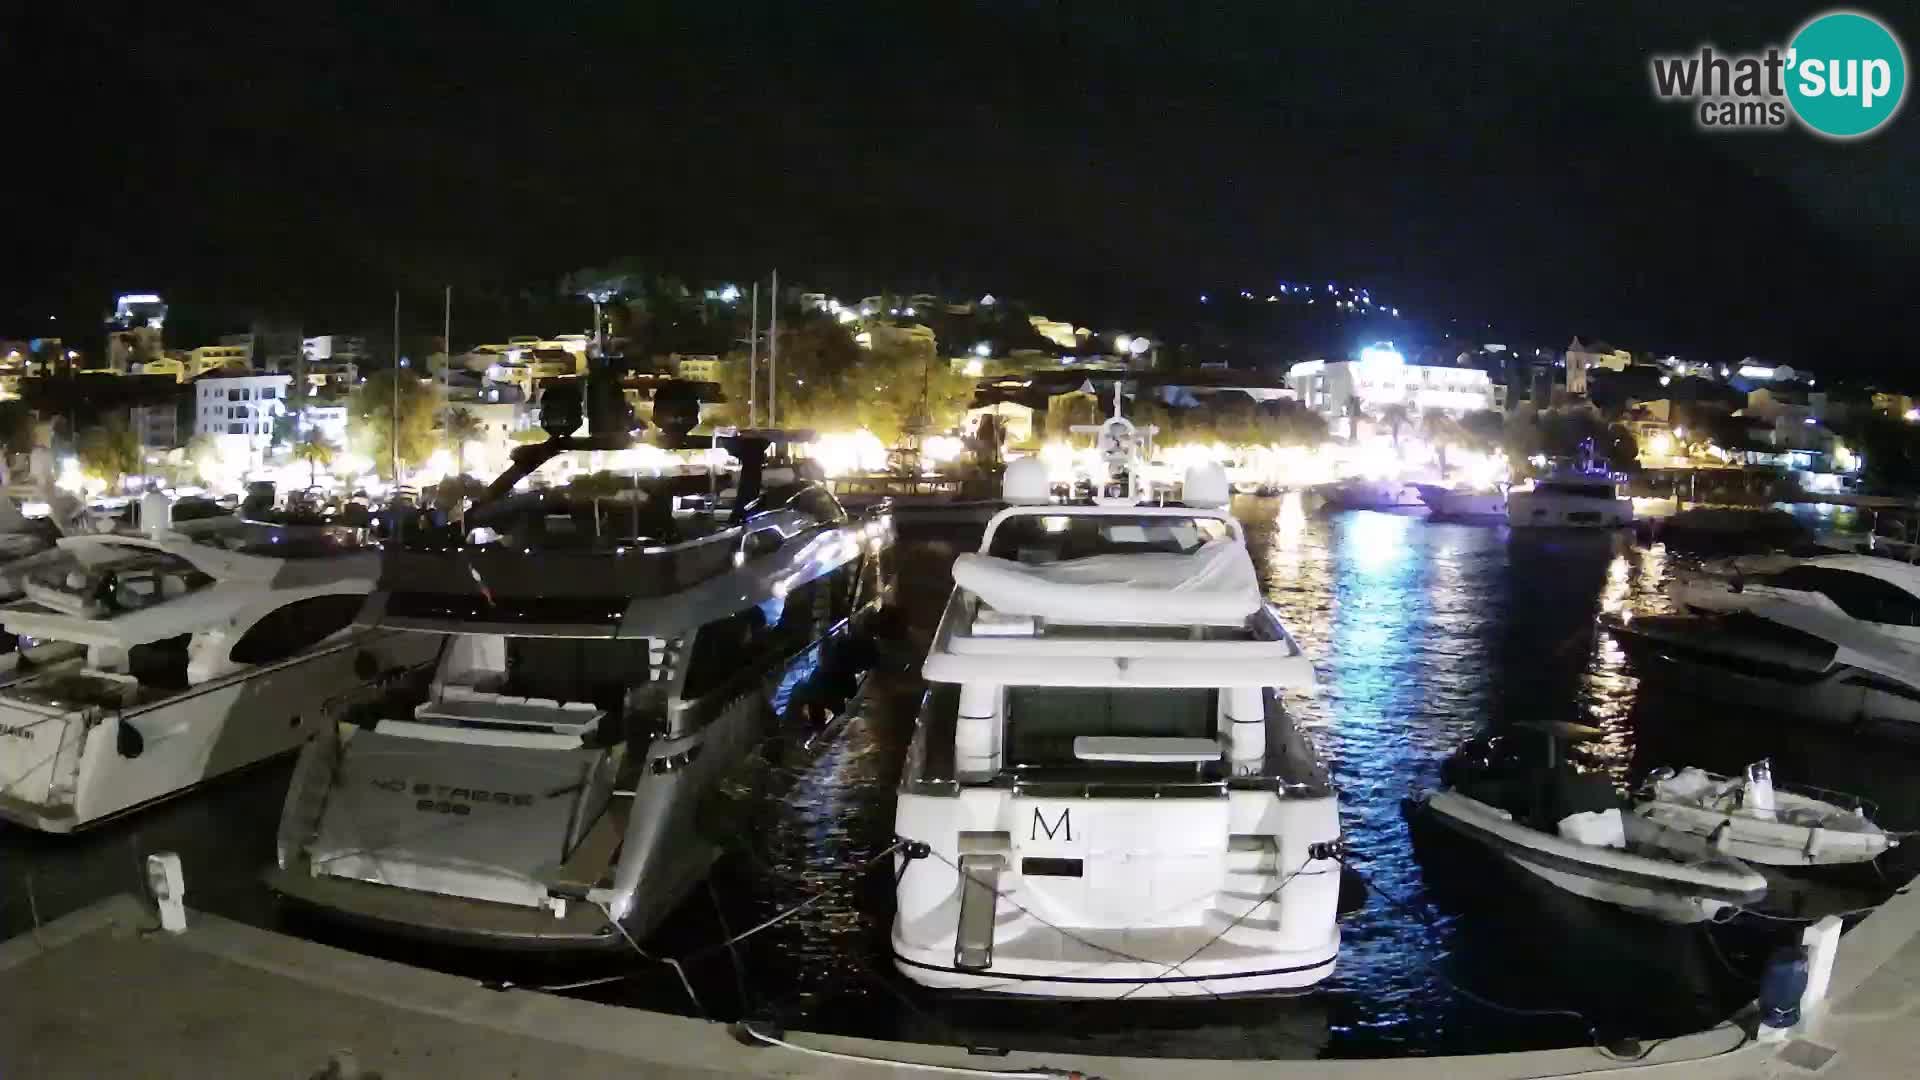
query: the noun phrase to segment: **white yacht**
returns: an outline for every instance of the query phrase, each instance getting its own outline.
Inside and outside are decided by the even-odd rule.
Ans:
[[[1814,610],[1857,620],[1877,633],[1920,651],[1920,566],[1866,554],[1831,554],[1805,558],[1777,555],[1744,557],[1708,564],[1697,571],[1677,573],[1669,587],[1670,598],[1685,610],[1706,614],[1750,612],[1781,603],[1801,605]]]
[[[515,465],[457,525],[406,530],[390,547],[365,622],[433,645],[439,660],[425,683],[347,704],[304,752],[285,800],[271,885],[281,895],[328,914],[406,934],[491,947],[614,948],[648,933],[705,875],[721,838],[704,834],[696,809],[773,732],[772,721],[846,709],[855,641],[890,589],[891,527],[883,505],[867,518],[852,519],[826,489],[794,465],[763,464],[768,438],[720,439],[741,462],[737,480],[698,469],[655,477],[651,468],[620,465],[627,438],[559,436],[515,451]]]
[[[1048,505],[1044,469],[1015,461],[1005,476],[1009,506],[989,523],[980,550],[955,562],[955,584],[923,671],[930,684],[899,790],[895,831],[904,842],[891,946],[900,972],[918,983],[947,989],[1060,998],[1157,998],[1303,991],[1329,976],[1338,954],[1339,820],[1328,773],[1282,706],[1281,691],[1312,686],[1314,669],[1261,593],[1219,469],[1205,466],[1189,476],[1182,505],[1135,504],[1142,492],[1119,462],[1093,505]],[[1124,418],[1107,421],[1114,446],[1136,437]]]
[[[1615,528],[1631,525],[1634,518],[1633,501],[1619,494],[1618,480],[1608,472],[1594,468],[1573,466],[1555,469],[1537,477],[1530,484],[1510,490],[1506,498],[1507,523],[1513,527],[1591,528]]]
[[[62,537],[54,549],[7,568],[24,597],[0,607],[0,623],[20,644],[0,662],[0,818],[49,832],[68,832],[172,795],[236,769],[296,749],[320,724],[322,702],[394,669],[418,663],[434,652],[423,643],[388,633],[356,632],[351,626],[373,583],[377,559],[337,538],[238,528],[232,522],[189,523],[175,530],[161,523],[144,535],[105,534]]]
[[[1911,643],[1887,632],[1885,627],[1817,604],[1787,599],[1756,600],[1745,608],[1725,614],[1603,617],[1600,623],[1619,639],[1640,674],[1687,692],[1704,694],[1721,703],[1738,704],[1773,713],[1900,734],[1920,734],[1920,657]]]
[[[1368,510],[1387,511],[1416,508],[1423,505],[1420,489],[1416,484],[1399,480],[1352,477],[1334,483],[1316,486],[1313,490],[1320,494],[1328,510]]]
[[[1503,489],[1478,489],[1466,486],[1452,487],[1422,484],[1417,486],[1421,500],[1429,507],[1429,520],[1465,523],[1503,523],[1507,521],[1507,495]]]

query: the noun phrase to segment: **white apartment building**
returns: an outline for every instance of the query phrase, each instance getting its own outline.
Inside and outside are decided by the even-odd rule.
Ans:
[[[196,432],[229,437],[245,437],[247,448],[262,450],[271,445],[274,419],[284,413],[287,393],[293,377],[289,374],[206,375],[195,381],[196,407],[194,416]]]
[[[1349,404],[1356,399],[1364,412],[1396,404],[1416,410],[1436,409],[1457,413],[1498,408],[1495,386],[1486,371],[1475,368],[1406,364],[1399,353],[1389,348],[1376,347],[1363,350],[1362,360],[1328,362],[1319,359],[1294,365],[1287,377],[1288,385],[1303,404],[1331,420],[1346,417]]]

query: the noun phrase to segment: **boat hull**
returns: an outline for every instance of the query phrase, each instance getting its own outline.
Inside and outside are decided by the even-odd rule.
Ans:
[[[1306,991],[1332,973],[1339,949],[1340,864],[1308,850],[1339,835],[1337,806],[1333,797],[1283,797],[1271,792],[1241,791],[1178,798],[1030,797],[988,787],[940,796],[902,792],[895,825],[901,836],[926,840],[930,855],[902,863],[891,943],[897,969],[910,980],[937,989],[1022,997],[1126,1000],[1291,994]]]
[[[1765,898],[1766,880],[1750,869],[1728,861],[1718,865],[1688,865],[1627,850],[1589,846],[1522,825],[1498,809],[1448,789],[1430,795],[1423,805],[1434,821],[1453,832],[1487,846],[1522,869],[1569,892],[1667,922],[1683,924],[1702,921],[1731,906],[1748,906]],[[1687,846],[1682,840],[1672,839],[1661,844],[1670,850]]]
[[[229,773],[296,751],[322,723],[321,702],[364,681],[358,671],[363,653],[374,655],[377,669],[412,666],[432,659],[434,646],[411,635],[375,632],[227,677],[141,707],[130,707],[110,716],[73,713],[35,719],[16,718],[8,708],[6,745],[0,748],[0,775],[8,780],[0,802],[0,818],[39,831],[63,833],[84,829],[185,793]]]
[[[1528,491],[1512,491],[1507,496],[1507,522],[1513,528],[1615,529],[1631,525],[1634,519],[1632,502],[1628,499],[1584,498]]]
[[[1424,506],[1417,485],[1392,481],[1346,481],[1341,483],[1322,486],[1315,489],[1322,497],[1326,509],[1334,511],[1349,510],[1376,510],[1385,511],[1411,509]]]
[[[1430,519],[1466,523],[1502,523],[1507,521],[1507,503],[1505,495],[1497,492],[1458,491],[1423,485],[1420,489],[1421,500],[1428,506]]]
[[[1831,662],[1831,652],[1797,656],[1787,652],[1749,655],[1726,641],[1713,643],[1702,637],[1669,635],[1643,627],[1650,619],[1623,623],[1610,619],[1602,624],[1621,641],[1638,675],[1666,688],[1769,714],[1902,738],[1920,737],[1920,687],[1906,686],[1870,672]]]

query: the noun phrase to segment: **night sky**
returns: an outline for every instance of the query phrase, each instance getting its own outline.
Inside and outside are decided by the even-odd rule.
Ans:
[[[1710,136],[1649,91],[1648,53],[1780,43],[1820,5],[1705,5],[1651,4],[1367,5],[1206,5],[488,4],[367,6],[278,4],[239,16],[188,5],[66,4],[9,19],[4,39],[9,182],[0,337],[38,333],[51,312],[93,336],[114,291],[157,288],[194,330],[255,308],[301,315],[307,324],[382,318],[396,287],[423,299],[451,281],[465,298],[501,295],[617,254],[651,256],[689,276],[749,277],[766,269],[853,294],[889,283],[997,290],[1078,321],[1179,319],[1202,289],[1263,288],[1280,277],[1350,280],[1436,318],[1494,322],[1500,334],[1563,342],[1577,332],[1637,348],[1769,358],[1870,374],[1905,371],[1920,248],[1920,119],[1911,107],[1873,138],[1845,145],[1790,131]],[[1909,9],[1871,6],[1915,50],[1920,24]]]

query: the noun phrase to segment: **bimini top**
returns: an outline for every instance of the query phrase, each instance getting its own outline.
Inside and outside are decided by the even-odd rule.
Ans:
[[[1039,617],[1061,622],[1110,625],[1238,625],[1261,608],[1262,596],[1246,547],[1234,538],[1207,541],[1189,554],[1167,553],[1112,554],[1033,565],[976,553],[960,554],[953,567],[953,580],[1000,614]]]
[[[1221,687],[1309,687],[1315,682],[1311,663],[1264,601],[1237,521],[1216,509],[1167,506],[1019,506],[1003,511],[989,525],[981,553],[960,556],[954,567],[955,586],[922,672],[932,682],[1062,686]]]

